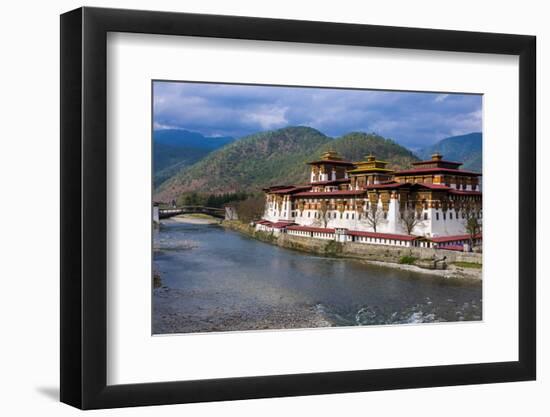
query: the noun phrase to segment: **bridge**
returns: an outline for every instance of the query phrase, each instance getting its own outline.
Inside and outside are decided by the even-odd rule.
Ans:
[[[201,206],[180,206],[182,207],[160,208],[158,210],[158,215],[159,219],[164,219],[183,214],[193,214],[197,213],[206,214],[218,218],[225,219],[226,215],[226,210],[223,208],[217,208]]]

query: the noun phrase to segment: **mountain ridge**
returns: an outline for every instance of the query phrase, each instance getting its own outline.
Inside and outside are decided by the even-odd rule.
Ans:
[[[153,131],[153,139],[154,143],[153,152],[154,180],[155,187],[159,185],[181,170],[188,166],[192,165],[202,159],[209,153],[235,140],[231,137],[208,137],[196,132],[180,129],[161,129]]]
[[[235,141],[209,154],[196,163],[181,170],[156,190],[155,200],[170,200],[185,192],[201,192],[216,193],[242,191],[256,192],[269,185],[308,183],[309,169],[306,163],[318,157],[325,151],[331,149],[337,151],[343,158],[353,161],[363,160],[368,153],[375,154],[378,158],[387,160],[393,168],[405,168],[418,159],[412,152],[393,141],[372,133],[352,132],[334,139],[313,128],[305,126],[293,126],[275,130],[256,133]]]
[[[452,160],[463,163],[461,168],[474,171],[481,172],[482,168],[482,142],[483,138],[481,132],[473,132],[468,134],[453,136],[442,139],[433,145],[422,149],[416,153],[423,159],[429,159],[432,153],[438,152],[442,154],[445,159]]]

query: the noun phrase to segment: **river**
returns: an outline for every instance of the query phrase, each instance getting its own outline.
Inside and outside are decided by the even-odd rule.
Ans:
[[[215,225],[182,223],[167,219],[154,234],[154,269],[160,273],[162,286],[153,290],[153,334],[344,326],[467,321],[482,320],[482,283],[449,279],[388,267],[376,266],[353,260],[322,257],[285,249],[249,238]]]

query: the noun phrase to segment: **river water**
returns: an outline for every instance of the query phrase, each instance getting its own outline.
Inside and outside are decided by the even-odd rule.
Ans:
[[[355,260],[327,258],[289,250],[254,240],[216,225],[189,224],[168,220],[161,225],[154,238],[154,269],[160,273],[162,286],[153,290],[153,334],[294,328],[466,321],[482,320],[482,284],[455,280],[387,267],[368,265]]]

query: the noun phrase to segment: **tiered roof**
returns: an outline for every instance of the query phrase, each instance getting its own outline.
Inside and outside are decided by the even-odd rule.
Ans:
[[[426,167],[426,168],[430,167],[443,168],[458,169],[463,163],[443,160],[443,156],[439,152],[435,152],[437,153],[432,154],[430,160],[426,160],[412,163],[412,165],[417,166]]]
[[[336,151],[332,150],[328,150],[323,153],[320,160],[313,161],[307,163],[310,165],[319,165],[324,164],[339,165],[352,166],[355,164],[352,162],[343,160]]]
[[[335,151],[328,151],[322,154],[322,160],[310,162],[307,164],[334,163],[339,163],[356,167],[348,171],[351,175],[365,173],[382,173],[387,174],[392,173],[395,177],[436,173],[470,176],[482,176],[476,172],[457,169],[462,163],[443,160],[441,155],[437,153],[432,155],[432,159],[413,163],[413,165],[420,167],[406,170],[394,171],[386,168],[388,163],[377,159],[372,155],[368,155],[365,161],[353,163],[342,160]],[[341,178],[334,180],[317,181],[308,185],[283,185],[264,188],[267,193],[280,195],[291,194],[297,197],[350,196],[356,196],[361,195],[370,190],[407,188],[408,187],[421,187],[432,190],[448,191],[451,195],[481,195],[481,191],[458,190],[443,184],[407,182],[387,181],[376,184],[369,184],[358,190],[311,191],[313,186],[348,184],[351,178]]]
[[[404,170],[397,171],[393,174],[396,176],[422,174],[427,173],[425,174],[434,173],[448,173],[456,175],[479,176],[483,174],[471,171],[457,169],[443,168],[439,168],[435,167],[433,168],[419,168]]]
[[[456,175],[478,176],[482,175],[480,173],[458,169],[463,163],[444,160],[441,154],[437,153],[432,155],[430,160],[420,161],[411,164],[416,167],[414,168],[395,172],[395,176],[423,174],[426,173],[426,174],[439,172],[444,173],[448,173]]]
[[[354,162],[355,168],[347,172],[351,174],[370,173],[391,173],[394,171],[386,168],[388,162],[377,160],[376,157],[371,154],[366,157],[366,161]]]

